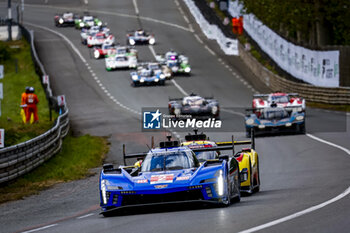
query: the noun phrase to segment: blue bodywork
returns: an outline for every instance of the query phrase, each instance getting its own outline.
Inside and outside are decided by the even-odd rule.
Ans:
[[[134,86],[145,85],[165,85],[165,81],[166,79],[165,75],[161,72],[154,72],[151,70],[146,70],[142,71],[136,72],[131,72],[130,75],[132,81]]]
[[[200,165],[193,151],[187,147],[173,147],[175,148],[153,149],[148,152],[140,169],[134,166],[124,167],[120,167],[116,169],[112,167],[103,169],[100,175],[100,181],[99,185],[102,214],[106,214],[111,211],[124,207],[144,205],[185,202],[203,202],[222,203],[226,204],[227,200],[239,195],[239,170],[238,166],[228,172],[229,162],[225,160],[207,161]],[[179,161],[184,166],[179,168]],[[231,160],[237,164],[238,162]]]
[[[273,107],[273,108],[256,109],[255,112],[245,117],[245,124],[247,135],[249,138],[252,127],[256,134],[263,133],[291,132],[305,133],[305,112],[298,111],[292,108]]]

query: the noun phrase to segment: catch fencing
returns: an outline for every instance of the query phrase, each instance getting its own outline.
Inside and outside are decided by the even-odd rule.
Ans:
[[[68,107],[63,106],[61,115],[56,119],[52,128],[45,133],[37,137],[22,143],[0,149],[0,184],[6,182],[10,181],[34,169],[57,153],[61,148],[62,144],[62,140],[67,134],[69,130],[69,126]],[[37,55],[34,43],[34,35],[33,31],[28,31],[27,29],[20,25],[22,34],[31,45],[31,52],[36,71],[39,77],[43,77],[43,75],[47,75],[45,70]],[[57,99],[52,95],[52,91],[49,84],[43,84],[47,98],[49,101],[50,108],[58,110]]]
[[[287,75],[287,78],[277,75],[266,68],[249,53],[240,43],[238,47],[239,51],[239,55],[247,66],[249,67],[258,79],[265,83],[272,91],[278,91],[298,93],[302,97],[309,101],[328,104],[350,105],[350,87],[322,87],[296,81],[296,79]],[[225,35],[232,34],[232,29],[227,25],[223,25],[222,21],[208,5],[206,1],[196,0],[184,0],[185,3],[190,2],[195,3],[199,10],[204,20],[208,22],[211,25],[217,25],[217,29],[222,31]],[[340,67],[348,67],[348,59],[344,58],[349,55],[350,49],[340,48]],[[199,14],[193,7],[188,7],[194,17]],[[344,78],[340,83],[346,86],[350,85],[344,80],[350,80],[349,78]],[[262,50],[258,51],[265,56],[263,57],[268,57]],[[348,73],[343,72],[344,77],[348,77]],[[252,45],[256,45],[254,41]]]

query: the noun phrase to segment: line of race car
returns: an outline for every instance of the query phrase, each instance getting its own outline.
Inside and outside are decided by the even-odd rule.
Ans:
[[[241,193],[247,193],[251,194],[260,190],[259,157],[255,149],[255,135],[260,134],[281,132],[290,132],[305,133],[305,100],[301,98],[295,93],[287,93],[278,92],[269,94],[261,94],[253,96],[252,108],[247,109],[245,120],[246,136],[251,140],[241,141],[234,141],[233,136],[231,140],[226,142],[212,142],[204,133],[199,134],[195,129],[194,134],[187,134],[184,142],[174,141],[169,137],[167,141],[161,142],[157,148],[153,146],[148,152],[133,154],[125,154],[125,146],[123,150],[124,165],[115,168],[112,164],[105,164],[101,172],[99,181],[100,195],[100,204],[103,216],[108,216],[115,211],[125,207],[139,206],[169,203],[194,202],[216,203],[225,206],[230,205],[231,201],[240,201]],[[137,44],[145,44],[154,45],[156,41],[154,35],[148,33],[141,29],[127,33],[125,46],[117,45],[115,38],[108,27],[97,18],[87,14],[81,17],[69,12],[55,15],[54,20],[56,27],[73,26],[80,30],[81,42],[90,48],[95,59],[104,58],[107,72],[116,69],[136,69],[129,74],[133,87],[145,85],[165,85],[166,81],[178,73],[190,75],[191,69],[186,56],[170,51],[162,55],[156,55],[156,61],[139,63],[138,58]],[[205,98],[195,94],[180,98],[169,99],[168,107],[169,113],[177,118],[183,115],[190,115],[195,118],[220,118],[220,109],[219,102],[212,97]],[[133,166],[126,166],[126,159],[138,159]],[[235,146],[249,144],[251,146],[235,152]],[[227,154],[221,154],[225,150],[232,151]]]
[[[128,32],[126,35],[126,46],[116,45],[116,41],[115,36],[111,33],[110,29],[97,18],[88,14],[80,17],[71,12],[64,13],[55,15],[54,22],[57,27],[69,26],[73,26],[77,29],[81,30],[80,34],[82,43],[92,50],[93,57],[96,59],[104,58],[106,70],[109,71],[120,69],[136,69],[130,73],[131,82],[134,87],[146,85],[165,85],[166,80],[170,79],[177,74],[183,74],[190,75],[191,71],[191,67],[189,64],[188,57],[171,50],[164,54],[160,54],[156,55],[156,61],[148,62],[138,62],[138,52],[135,46],[141,44],[155,45],[156,41],[154,35],[147,32],[141,29]]]

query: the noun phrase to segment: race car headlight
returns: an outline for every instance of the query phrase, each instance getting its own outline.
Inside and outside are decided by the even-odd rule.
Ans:
[[[213,106],[211,110],[212,114],[215,115],[217,113],[218,109],[218,107],[217,106]]]
[[[175,66],[171,68],[173,72],[177,72],[178,71],[178,67]]]
[[[166,72],[168,73],[165,73],[166,78],[167,77],[171,77],[171,73],[170,72]]]
[[[81,21],[79,25],[81,26],[79,27],[84,27],[84,23],[82,22]]]
[[[100,21],[96,24],[99,26],[103,25],[102,24],[102,22]]]
[[[135,45],[135,40],[133,39],[129,39],[129,44],[131,45]]]
[[[154,38],[150,38],[149,40],[149,44],[151,44],[151,45],[155,44],[155,39]]]
[[[106,186],[108,183],[108,181],[106,180],[101,180],[101,188],[102,198],[103,204],[107,204],[108,200],[107,199]]]
[[[176,115],[180,115],[181,111],[179,108],[176,108],[174,111],[175,116]]]
[[[136,81],[138,80],[138,76],[137,75],[133,75],[132,78],[135,82]]]
[[[223,196],[224,194],[224,184],[223,171],[221,170],[217,171],[219,172],[217,180],[217,191],[219,196]]]
[[[251,125],[254,124],[254,120],[252,119],[247,119],[246,122],[247,125]]]
[[[157,78],[153,81],[158,82],[160,80]]]
[[[265,127],[265,125],[260,125],[258,126],[260,129],[264,129]]]
[[[61,24],[65,23],[64,22],[64,21],[61,17],[59,20],[60,25]]]
[[[165,75],[164,74],[160,74],[160,79],[164,79],[165,77]]]
[[[186,67],[184,71],[187,73],[188,73],[192,70],[191,69],[190,67]]]
[[[296,117],[296,120],[300,121],[304,119],[304,116],[300,115]]]
[[[292,125],[292,123],[289,122],[284,125],[287,127],[293,126]]]
[[[141,83],[144,83],[145,80],[142,78],[140,80]]]

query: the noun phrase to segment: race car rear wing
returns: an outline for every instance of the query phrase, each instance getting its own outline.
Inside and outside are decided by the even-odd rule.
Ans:
[[[253,97],[256,98],[268,97],[270,94],[254,94]],[[285,93],[289,96],[299,96],[299,94],[297,93]]]
[[[216,144],[219,148],[219,150],[232,150],[234,155],[235,153],[234,146],[237,145],[250,145],[251,149],[255,150],[255,134],[254,129],[251,129],[251,136],[250,140],[235,141],[233,135],[231,141],[221,142],[216,142]],[[216,149],[218,149],[217,146]],[[215,148],[214,146],[213,148]]]

